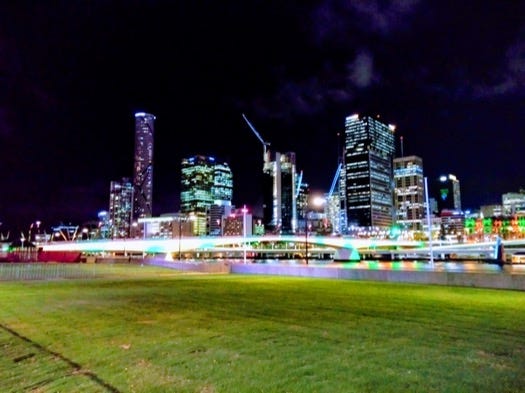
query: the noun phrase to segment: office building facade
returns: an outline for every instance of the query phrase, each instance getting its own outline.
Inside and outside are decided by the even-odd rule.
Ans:
[[[299,188],[297,194],[296,200],[297,222],[297,232],[300,233],[304,232],[306,229],[306,216],[308,212],[308,207],[310,192],[309,184],[305,182],[301,182],[298,186]]]
[[[394,135],[395,127],[381,122],[374,117],[355,115],[346,117],[345,121],[344,162],[346,217],[348,227],[386,228],[392,226],[394,213],[393,200],[393,158],[395,150]]]
[[[134,193],[134,205],[133,218],[136,222],[140,218],[152,216],[153,181],[153,157],[154,135],[154,126],[155,116],[151,114],[143,112],[137,112],[135,115],[135,142],[134,165],[133,177]]]
[[[231,202],[233,197],[233,175],[231,169],[227,163],[216,163],[214,166],[213,183],[212,190],[213,198],[217,201],[226,201]]]
[[[396,222],[404,229],[411,231],[421,231],[423,223],[422,221],[425,216],[424,183],[423,166],[423,162],[420,157],[412,155],[412,156],[400,157],[393,159],[394,173],[394,181],[395,185],[394,192],[394,199],[396,218]]]
[[[131,234],[133,214],[134,187],[130,179],[124,178],[120,181],[114,181],[110,182],[110,191],[108,216],[109,236],[112,238],[128,238]]]
[[[230,168],[227,163],[217,163],[214,157],[196,155],[182,160],[181,169],[181,193],[180,197],[181,207],[181,212],[195,217],[194,227],[195,235],[199,236],[212,234],[216,235],[221,233],[222,214],[225,214],[231,204],[233,185],[233,176]]]
[[[441,175],[434,183],[433,195],[437,203],[437,212],[440,216],[444,210],[453,211],[461,211],[461,202],[460,183],[457,177],[451,173],[447,175]]]
[[[525,190],[521,189],[518,193],[512,192],[502,194],[502,200],[503,214],[507,216],[519,215],[521,216],[525,215]]]
[[[297,188],[296,158],[295,153],[291,152],[283,153],[276,152],[272,158],[269,149],[265,154],[263,185],[263,221],[266,231],[281,234],[291,234],[296,232],[297,225],[296,186]]]
[[[232,208],[233,188],[233,175],[231,169],[227,163],[217,163],[214,168],[214,184],[212,188],[212,192],[214,199],[213,205],[210,206],[209,213],[209,222],[208,235],[221,236],[223,232],[223,227],[224,217],[230,214]]]

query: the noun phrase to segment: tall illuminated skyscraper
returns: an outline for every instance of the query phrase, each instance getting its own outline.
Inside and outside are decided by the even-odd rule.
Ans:
[[[298,179],[296,171],[296,158],[294,152],[281,153],[277,152],[273,154],[268,148],[270,143],[265,141],[243,114],[245,120],[256,136],[263,145],[263,179],[262,183],[263,213],[262,223],[265,231],[282,234],[288,234],[295,233],[297,226],[297,195]]]
[[[440,214],[444,210],[452,210],[461,211],[461,202],[460,183],[457,177],[451,173],[447,175],[442,175],[434,182],[434,195],[437,201],[437,207]]]
[[[110,181],[109,215],[108,220],[110,236],[112,238],[130,238],[132,221],[132,213],[134,189],[130,179],[124,178],[120,181]]]
[[[135,115],[135,145],[133,181],[134,191],[133,220],[138,220],[138,218],[148,217],[152,216],[153,171],[154,126],[155,116],[144,112],[137,112]]]
[[[269,149],[265,154],[265,158],[263,170],[264,174],[263,183],[263,219],[265,228],[270,231],[281,234],[290,234],[296,232],[297,226],[296,185],[297,187],[296,158],[294,152],[281,153],[277,152],[272,157]]]
[[[385,124],[376,119],[369,116],[360,117],[356,114],[345,118],[345,142],[344,165],[347,226],[380,228],[385,229],[393,223],[393,166],[392,162],[395,150],[394,135],[395,126]]]
[[[393,161],[394,167],[395,197],[396,221],[408,230],[422,230],[422,221],[425,211],[424,189],[423,162],[420,157],[412,155],[412,156],[397,157]]]
[[[194,235],[207,235],[214,230],[219,229],[219,224],[214,222],[212,226],[211,219],[219,220],[222,209],[219,213],[211,207],[215,205],[226,206],[231,206],[231,202],[233,186],[233,179],[231,171],[227,163],[217,163],[214,157],[196,155],[182,160],[181,167],[181,193],[180,198],[181,208],[181,212],[187,215],[191,215],[195,218],[194,227]],[[214,218],[212,218],[212,209]]]
[[[310,193],[310,188],[308,183],[302,181],[298,186],[297,198],[296,199],[297,221],[297,229],[300,233],[306,229],[306,218],[308,211],[309,206],[308,205]]]
[[[233,177],[231,169],[227,163],[216,163],[214,167],[214,184],[212,188],[212,193],[215,201],[226,201],[231,202],[233,195]]]
[[[214,202],[209,211],[209,222],[208,235],[221,235],[223,232],[223,225],[224,217],[230,215],[232,210],[233,184],[233,175],[228,163],[217,163],[214,168],[214,184],[212,188],[212,193],[214,198]]]

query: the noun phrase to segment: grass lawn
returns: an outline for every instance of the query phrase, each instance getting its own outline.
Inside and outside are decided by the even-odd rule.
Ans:
[[[0,281],[0,392],[194,392],[198,393],[311,392],[327,393],[346,392],[525,392],[525,293],[514,291],[289,277],[191,274],[147,266],[114,266],[96,265],[97,275],[86,274],[80,278],[19,281]],[[91,266],[77,265],[79,269],[95,269]]]

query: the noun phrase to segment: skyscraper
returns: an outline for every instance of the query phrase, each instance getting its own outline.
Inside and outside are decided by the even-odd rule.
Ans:
[[[343,163],[342,164],[343,156],[339,157],[339,163],[329,191],[326,195],[326,200],[325,209],[328,220],[334,234],[341,234],[346,233],[346,220],[345,197],[345,175]]]
[[[213,174],[214,183],[212,188],[212,192],[214,200],[219,201],[227,201],[231,202],[233,195],[233,177],[231,169],[227,163],[216,163],[214,166],[214,176]]]
[[[296,191],[297,181],[295,152],[282,153],[276,152],[272,158],[269,149],[265,155],[265,160],[263,170],[264,174],[263,187],[263,220],[265,228],[270,231],[285,234],[290,234],[295,232],[297,228],[297,220]]]
[[[306,227],[306,219],[308,211],[308,205],[310,193],[310,188],[308,183],[302,181],[298,186],[299,188],[297,194],[296,202],[297,220],[298,231],[301,232],[305,231]]]
[[[437,206],[439,214],[441,214],[443,210],[451,210],[461,211],[461,202],[460,183],[456,176],[451,174],[441,176],[434,182],[434,190],[433,194],[437,201]]]
[[[135,115],[135,147],[133,180],[134,192],[133,219],[138,221],[138,218],[148,217],[152,216],[153,171],[153,155],[154,133],[154,126],[155,116],[144,112],[137,112]]]
[[[294,233],[297,228],[297,208],[296,204],[297,192],[297,179],[295,153],[291,152],[282,154],[278,152],[272,154],[268,147],[270,143],[264,140],[243,113],[243,117],[256,136],[263,145],[263,179],[262,183],[263,213],[262,223],[266,231],[277,233]]]
[[[460,183],[456,176],[452,174],[440,176],[434,183],[434,189],[433,193],[437,203],[437,211],[440,218],[440,238],[444,240],[448,238],[457,239],[461,237],[464,232],[464,214],[461,210],[461,206]]]
[[[385,124],[376,119],[369,116],[360,117],[356,114],[345,118],[345,142],[344,165],[347,226],[387,228],[393,223],[393,166],[392,161],[395,150],[394,137],[395,126]]]
[[[421,231],[425,208],[424,193],[423,160],[420,157],[412,155],[413,156],[398,157],[393,160],[394,169],[395,195],[395,199],[396,222],[402,225],[405,229]]]
[[[219,219],[219,213],[211,207],[215,205],[226,206],[231,205],[232,192],[233,188],[233,177],[228,164],[224,163],[217,164],[215,158],[201,155],[196,155],[182,160],[181,169],[181,212],[185,214],[192,214],[195,218],[194,227],[195,235],[208,235],[213,230],[215,231],[219,229],[215,221],[212,226],[211,217],[213,209],[213,220]]]
[[[280,155],[280,169],[281,201],[281,233],[286,234],[293,234],[296,230],[297,212],[296,199],[297,195],[296,190],[296,160],[295,153],[291,152]]]
[[[109,236],[112,238],[126,238],[130,237],[131,232],[133,204],[134,188],[129,178],[124,178],[120,181],[114,181],[110,182],[109,215]]]
[[[210,206],[208,235],[221,235],[223,231],[223,225],[224,217],[229,215],[232,209],[233,185],[233,175],[228,163],[217,163],[214,168],[214,184],[212,188],[212,192],[214,200],[213,206]]]

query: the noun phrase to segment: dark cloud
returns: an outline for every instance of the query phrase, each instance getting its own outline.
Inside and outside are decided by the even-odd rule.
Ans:
[[[516,7],[516,2],[501,2],[499,7],[490,2],[477,5],[476,12],[472,12],[468,1],[456,7],[449,2],[431,2],[423,3],[417,0],[380,1],[346,1],[331,0],[323,2],[313,10],[312,36],[318,47],[330,48],[329,53],[348,63],[348,76],[352,87],[363,88],[371,87],[375,83],[391,84],[395,79],[405,81],[403,87],[417,84],[416,89],[440,92],[454,99],[473,99],[519,93],[523,89],[524,57],[523,23],[511,14],[523,11],[523,7]],[[467,23],[464,18],[470,19]]]
[[[503,64],[500,71],[495,75],[494,79],[496,80],[494,84],[478,85],[474,87],[474,96],[477,98],[483,98],[500,97],[509,94],[523,94],[525,89],[525,40],[521,39],[516,43],[512,44],[507,50],[503,59]]]
[[[419,0],[401,0],[383,1],[371,0],[367,1],[355,0],[325,0],[312,11],[313,28],[313,35],[318,41],[320,45],[338,45],[347,46],[357,41],[365,34],[378,34],[383,36],[389,34],[398,29],[406,29],[410,24],[410,17],[418,10]]]
[[[13,135],[14,130],[13,129],[12,122],[10,118],[10,114],[8,108],[0,106],[0,138],[7,137]]]
[[[356,56],[353,62],[348,65],[349,77],[350,81],[358,88],[365,88],[370,86],[374,82],[379,82],[379,77],[374,74],[373,62],[373,58],[371,54],[367,51],[360,51]]]
[[[14,70],[12,64],[14,60],[14,55],[9,50],[7,41],[0,31],[0,138],[12,135],[14,130],[13,129],[12,116],[9,109],[11,88],[13,77],[13,72]]]
[[[416,11],[420,1],[418,0],[403,0],[381,1],[374,0],[368,1],[361,1],[357,0],[344,2],[346,1],[339,1],[343,3],[351,10],[355,12],[355,17],[362,21],[361,27],[384,35],[388,34],[397,29],[406,27],[407,24],[406,19]]]

